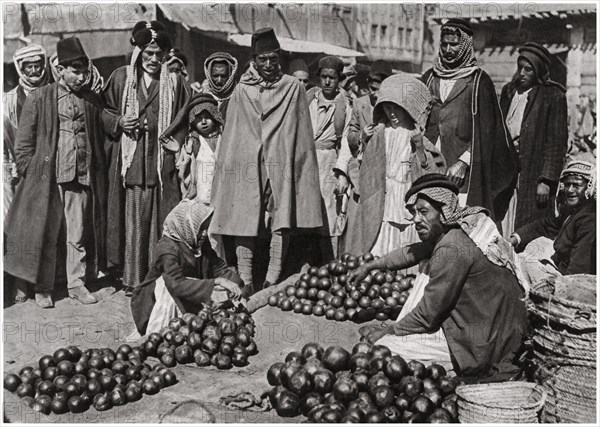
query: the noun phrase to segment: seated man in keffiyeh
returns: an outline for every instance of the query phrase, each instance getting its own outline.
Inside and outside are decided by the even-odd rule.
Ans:
[[[595,165],[586,161],[576,160],[567,164],[561,173],[557,198],[558,212],[525,225],[517,230],[510,238],[511,242],[521,254],[523,270],[529,282],[533,284],[550,275],[596,274],[596,175]]]
[[[507,241],[502,238],[486,210],[480,207],[460,207],[458,200],[459,187],[441,174],[429,174],[417,179],[406,195],[405,199],[422,242],[400,248],[349,273],[349,282],[359,282],[372,270],[399,269],[415,265],[424,260],[410,297],[394,325],[369,333],[367,340],[388,346],[391,350],[408,360],[413,359],[445,365],[467,381],[490,381],[507,380],[519,372],[514,360],[527,328],[527,313],[523,300],[525,286],[514,252]]]

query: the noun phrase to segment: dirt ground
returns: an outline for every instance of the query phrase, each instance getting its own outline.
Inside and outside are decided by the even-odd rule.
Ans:
[[[282,361],[290,351],[298,350],[307,342],[318,341],[322,346],[340,345],[350,349],[359,340],[358,325],[354,323],[329,321],[322,317],[306,316],[267,306],[257,310],[253,315],[257,328],[256,341],[260,352],[251,358],[248,366],[219,372],[215,367],[201,368],[194,365],[177,366],[173,369],[180,382],[152,396],[144,395],[141,400],[103,412],[96,411],[93,407],[83,414],[45,415],[32,411],[13,394],[4,390],[4,411],[5,421],[23,423],[114,423],[207,422],[210,418],[205,409],[214,415],[216,422],[274,423],[303,421],[303,416],[296,419],[281,419],[273,410],[266,413],[230,410],[219,404],[219,398],[242,391],[249,391],[256,395],[269,388],[266,378],[266,373],[270,365],[277,361]],[[97,285],[94,294],[99,300],[98,304],[86,306],[73,302],[64,295],[57,300],[55,309],[40,309],[33,300],[4,308],[4,372],[17,373],[25,365],[36,365],[41,356],[52,353],[61,346],[76,345],[83,349],[108,347],[116,349],[134,329],[128,299],[123,292],[105,283]],[[190,400],[194,402],[169,416],[177,405]],[[298,275],[292,275],[280,287],[294,282]],[[148,359],[151,364],[157,363],[155,359]],[[198,402],[204,404],[205,408],[199,407]]]

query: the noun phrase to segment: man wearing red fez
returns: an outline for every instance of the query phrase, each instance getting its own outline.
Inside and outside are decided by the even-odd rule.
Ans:
[[[105,268],[106,196],[106,183],[107,169],[104,150],[105,133],[103,129],[101,99],[84,84],[89,76],[89,60],[79,40],[74,37],[61,40],[57,45],[59,81],[39,88],[28,96],[23,107],[16,136],[15,154],[17,169],[23,181],[17,188],[15,197],[5,220],[6,240],[5,271],[17,278],[33,284],[37,304],[43,308],[53,307],[52,295],[57,269],[66,268],[67,286],[70,297],[84,304],[97,303],[96,299],[86,288],[86,277],[94,275],[87,269],[90,264],[101,270]]]
[[[520,171],[516,190],[503,224],[504,236],[508,236],[516,229],[553,212],[555,195],[568,144],[567,104],[564,87],[549,79],[549,67],[552,57],[545,47],[536,43],[529,42],[520,47],[517,62],[517,70],[511,82],[503,87],[500,100],[500,104],[513,144],[517,149],[520,162],[523,166]]]
[[[435,58],[433,67],[424,73],[421,80],[426,83],[434,97],[434,103],[429,119],[425,136],[439,147],[448,165],[447,175],[460,189],[459,198],[463,204],[482,206],[489,210],[493,219],[498,222],[504,217],[516,183],[518,168],[516,152],[508,137],[491,78],[477,65],[473,45],[473,31],[468,21],[460,18],[451,18],[442,26],[439,55]]]
[[[279,43],[272,28],[263,28],[252,35],[252,61],[233,93],[228,108],[226,122],[218,155],[212,193],[215,212],[209,231],[214,234],[234,236],[239,274],[247,286],[253,284],[252,269],[256,240],[260,233],[271,231],[271,244],[269,265],[264,286],[269,286],[279,280],[290,231],[296,229],[315,229],[323,225],[317,161],[314,145],[313,134],[306,96],[301,83],[295,78],[282,73],[280,65]]]
[[[172,47],[171,41],[163,25],[155,21],[149,22],[141,21],[134,26],[130,42],[134,47],[130,64],[116,69],[108,80],[103,95],[106,106],[105,127],[111,142],[111,161],[109,179],[109,196],[107,249],[109,266],[123,268],[123,283],[128,293],[142,282],[154,260],[154,247],[162,233],[162,225],[167,215],[181,199],[180,189],[176,167],[176,155],[179,150],[179,144],[164,145],[159,142],[159,138],[185,103],[189,95],[187,86],[182,75],[177,73],[169,73],[168,54]],[[182,142],[186,131],[182,128],[181,135],[176,135],[176,140]]]
[[[321,263],[326,263],[337,257],[338,249],[338,237],[342,235],[344,230],[340,227],[337,220],[340,213],[337,201],[338,197],[343,197],[349,186],[347,174],[348,164],[351,156],[347,138],[349,121],[352,115],[352,110],[347,93],[340,87],[340,83],[344,78],[344,65],[341,59],[333,56],[326,56],[319,60],[317,74],[321,86],[310,89],[307,94],[319,169],[319,177],[321,194],[324,208],[324,225],[320,232],[319,245],[321,252]]]

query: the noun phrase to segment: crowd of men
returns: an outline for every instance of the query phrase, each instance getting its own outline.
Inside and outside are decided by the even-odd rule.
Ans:
[[[473,46],[473,31],[467,20],[451,19],[442,26],[439,55],[420,79],[394,74],[388,61],[374,61],[368,75],[368,95],[356,97],[356,72],[337,57],[327,56],[318,61],[317,86],[311,84],[308,68],[302,60],[293,60],[286,75],[281,65],[281,48],[272,28],[263,28],[252,35],[252,59],[238,80],[238,60],[226,52],[213,53],[204,61],[205,84],[189,83],[186,55],[172,46],[171,37],[160,22],[140,22],[132,28],[130,64],[116,69],[105,83],[76,37],[60,40],[51,62],[42,46],[30,45],[17,51],[14,58],[20,84],[8,94],[4,112],[4,154],[5,272],[14,278],[15,302],[25,302],[32,290],[40,307],[53,307],[54,282],[66,279],[69,296],[85,304],[98,302],[85,285],[107,271],[119,277],[129,295],[145,283],[156,264],[167,217],[185,202],[201,203],[202,230],[216,252],[238,276],[245,297],[279,282],[291,236],[303,232],[313,233],[324,263],[347,251],[383,255],[399,247],[418,243],[421,233],[409,215],[398,215],[416,179],[434,171],[437,183],[456,195],[456,204],[480,207],[492,222],[499,238],[522,250],[522,246],[543,235],[550,238],[551,259],[558,274],[595,273],[595,260],[590,255],[595,242],[595,166],[587,162],[569,163],[565,169],[568,133],[565,88],[548,78],[552,55],[539,43],[526,43],[520,48],[516,72],[498,100],[492,79],[478,66]],[[269,261],[265,281],[256,284],[254,267],[258,236],[271,235]],[[443,217],[445,203],[455,198],[433,194],[428,199]],[[228,282],[223,287],[235,293],[237,288]],[[442,219],[443,226],[461,222]],[[546,217],[544,224],[530,225]]]

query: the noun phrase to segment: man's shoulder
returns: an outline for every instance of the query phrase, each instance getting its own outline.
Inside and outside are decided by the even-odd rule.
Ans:
[[[285,74],[283,74],[280,80],[280,84],[299,86],[301,85],[300,81],[296,78],[292,76]]]
[[[106,82],[106,86],[110,85],[112,83],[113,85],[115,81],[125,81],[127,76],[127,65],[124,65],[117,68],[113,71],[109,77],[108,81]]]
[[[459,259],[470,259],[473,255],[473,249],[477,248],[475,244],[461,228],[457,227],[449,230],[443,235],[434,248],[434,252],[435,252],[451,260],[455,261]]]
[[[595,201],[589,201],[586,205],[581,208],[574,216],[577,221],[593,221],[595,224],[596,212],[596,205]]]
[[[370,106],[371,104],[370,97],[369,93],[358,98],[354,101],[354,105],[360,107],[366,106]]]
[[[309,102],[310,102],[314,99],[313,98],[317,99],[318,94],[321,90],[322,89],[318,86],[314,86],[306,91]]]
[[[566,103],[566,96],[564,91],[560,87],[553,84],[547,85],[540,85],[538,89],[545,97],[553,99],[555,101],[549,101],[552,102],[564,99]]]
[[[440,79],[434,74],[434,70],[433,67],[431,67],[424,72],[419,79],[425,84],[427,84],[430,79]]]
[[[28,99],[36,100],[42,98],[43,98],[48,95],[51,91],[53,91],[57,90],[58,82],[54,82],[49,84],[39,87],[32,91],[31,92],[27,98]]]
[[[17,86],[10,90],[6,92],[6,97],[12,97],[17,96],[17,92],[20,86],[18,84]]]

